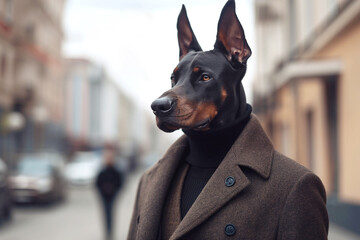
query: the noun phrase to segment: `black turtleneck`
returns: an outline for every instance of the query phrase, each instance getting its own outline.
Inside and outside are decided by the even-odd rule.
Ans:
[[[242,131],[249,120],[252,109],[250,105],[247,105],[246,111],[231,124],[219,129],[210,130],[206,132],[200,132],[187,130],[183,130],[188,137],[189,145],[189,152],[185,159],[186,162],[189,166],[188,171],[183,184],[181,199],[181,217],[183,218],[186,214],[202,190],[233,144]]]

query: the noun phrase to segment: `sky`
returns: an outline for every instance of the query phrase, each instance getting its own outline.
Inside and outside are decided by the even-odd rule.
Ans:
[[[111,79],[118,84],[127,95],[133,97],[136,103],[150,110],[150,103],[170,87],[170,74],[177,64],[179,52],[177,38],[176,21],[182,5],[185,4],[190,22],[194,32],[203,50],[211,50],[215,41],[218,21],[221,10],[226,1],[212,0],[170,0],[67,0],[64,15],[65,41],[63,47],[63,52],[66,57],[84,57],[102,65]],[[247,40],[253,52],[253,56],[248,61],[248,70],[243,82],[248,99],[251,99],[251,83],[254,77],[255,59],[254,55],[255,45],[255,36],[253,0],[236,0],[236,10],[238,17],[244,28]]]

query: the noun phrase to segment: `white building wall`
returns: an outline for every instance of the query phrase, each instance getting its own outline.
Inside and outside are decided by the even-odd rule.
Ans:
[[[118,124],[119,118],[119,93],[116,85],[107,78],[103,83],[102,91],[101,106],[101,123],[100,132],[103,142],[111,141],[112,142],[117,142],[118,138],[119,130]]]

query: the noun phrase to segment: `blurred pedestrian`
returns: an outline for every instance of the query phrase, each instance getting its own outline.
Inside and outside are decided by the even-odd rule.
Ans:
[[[96,180],[96,186],[100,195],[102,202],[104,211],[105,229],[106,239],[108,240],[112,239],[113,214],[113,206],[117,195],[123,183],[123,174],[118,170],[117,170],[115,166],[116,150],[113,146],[106,146],[104,150],[104,167],[99,173]]]

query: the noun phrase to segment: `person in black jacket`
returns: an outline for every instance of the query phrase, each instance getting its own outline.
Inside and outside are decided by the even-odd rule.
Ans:
[[[96,186],[101,197],[104,209],[105,225],[106,235],[106,239],[112,239],[112,211],[115,199],[122,185],[123,181],[123,176],[121,172],[115,168],[115,163],[116,151],[114,147],[107,146],[104,150],[104,167],[99,173],[96,180]]]

